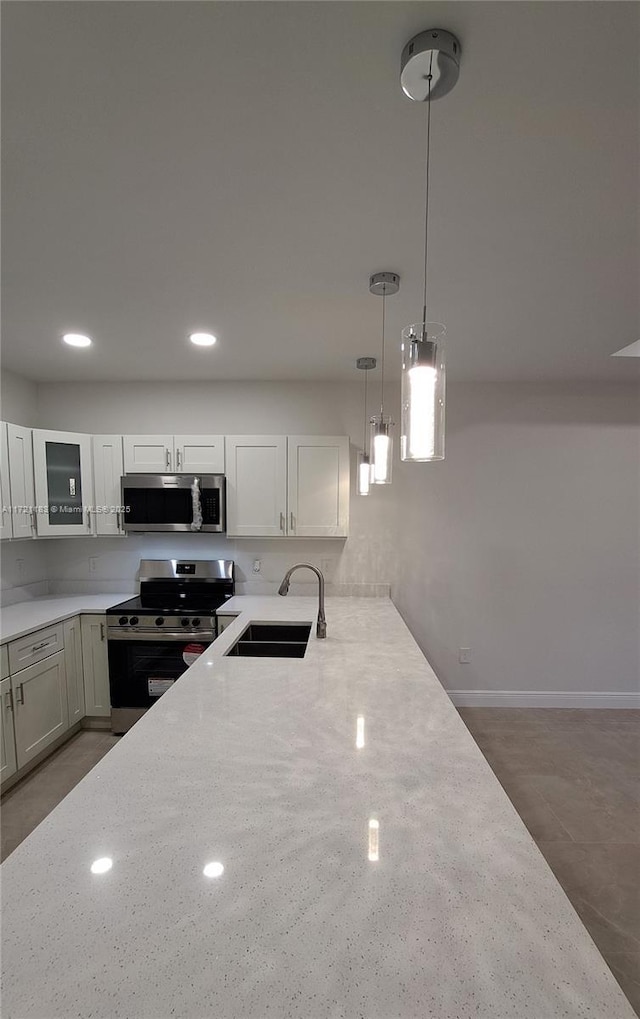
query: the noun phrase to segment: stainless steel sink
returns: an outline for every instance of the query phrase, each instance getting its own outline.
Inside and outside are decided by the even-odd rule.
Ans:
[[[283,623],[251,623],[243,632],[235,643],[227,652],[227,656],[271,657],[304,658],[311,629],[311,624]]]

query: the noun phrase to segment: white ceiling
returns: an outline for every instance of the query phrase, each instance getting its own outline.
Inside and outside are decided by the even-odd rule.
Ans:
[[[368,294],[368,274],[385,268],[401,273],[401,292],[388,300],[389,372],[397,374],[399,329],[420,318],[425,108],[404,98],[398,83],[400,52],[414,32],[439,26],[457,33],[463,49],[460,79],[454,91],[432,108],[431,314],[448,326],[450,377],[458,380],[637,379],[640,363],[608,355],[638,339],[638,36],[640,5],[633,3],[206,2],[28,3],[3,4],[3,172],[4,366],[37,380],[140,379],[354,379],[356,356],[379,353],[381,300]],[[87,332],[96,341],[89,351],[64,348],[58,338],[63,331]],[[220,343],[210,350],[191,348],[185,336],[194,330],[214,331]]]

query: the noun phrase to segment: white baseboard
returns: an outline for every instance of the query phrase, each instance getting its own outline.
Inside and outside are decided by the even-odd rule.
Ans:
[[[449,696],[456,707],[491,707],[586,708],[596,709],[601,708],[640,709],[640,692],[568,692],[532,691],[446,690]]]

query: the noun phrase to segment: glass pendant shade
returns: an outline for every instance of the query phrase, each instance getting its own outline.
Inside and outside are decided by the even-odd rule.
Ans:
[[[369,495],[371,472],[371,467],[369,457],[364,453],[360,453],[358,461],[358,495],[365,496]]]
[[[392,464],[393,442],[390,430],[392,425],[391,419],[379,414],[371,418],[370,427],[371,484],[390,484],[392,477]]]
[[[409,326],[402,331],[402,386],[401,461],[425,462],[445,459],[445,339],[446,329],[441,323],[422,323]]]

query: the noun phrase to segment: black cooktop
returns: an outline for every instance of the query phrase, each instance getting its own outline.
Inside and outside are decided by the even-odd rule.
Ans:
[[[143,614],[149,612],[161,614],[165,616],[182,615],[187,611],[196,615],[205,616],[211,616],[232,594],[219,592],[208,597],[205,604],[201,597],[197,602],[192,599],[184,599],[169,605],[158,598],[142,598],[138,596],[108,608],[106,615],[117,615],[129,613]]]

